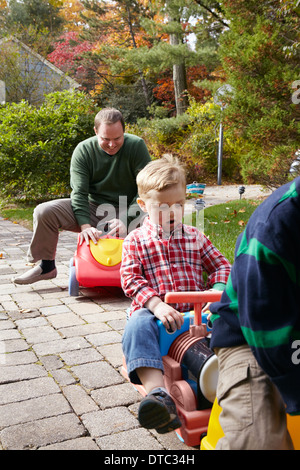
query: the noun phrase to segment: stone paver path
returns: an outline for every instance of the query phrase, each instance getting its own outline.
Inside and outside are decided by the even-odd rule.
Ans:
[[[81,289],[80,297],[70,297],[68,293],[69,261],[75,252],[77,235],[65,232],[61,233],[57,255],[58,276],[54,280],[36,283],[30,286],[18,286],[11,283],[11,278],[29,269],[26,265],[26,254],[31,235],[29,230],[0,217],[0,449],[9,450],[39,449],[68,450],[186,450],[191,449],[179,440],[175,432],[163,436],[141,428],[136,417],[141,396],[121,375],[122,356],[121,341],[129,301],[118,288]]]
[[[76,248],[77,234],[61,232],[57,255],[58,276],[54,280],[37,283],[31,286],[18,286],[11,283],[11,278],[29,269],[25,262],[27,249],[32,234],[29,230],[0,217],[0,449],[79,450],[151,450],[155,451],[170,450],[191,450],[179,440],[175,432],[163,435],[140,428],[136,415],[141,396],[121,375],[122,356],[121,341],[126,315],[126,310],[130,303],[119,288],[80,289],[80,297],[70,297],[68,293],[69,262]],[[207,206],[239,198],[237,184],[229,187],[206,187],[206,199]],[[260,197],[266,195],[259,186],[249,186],[243,197]]]

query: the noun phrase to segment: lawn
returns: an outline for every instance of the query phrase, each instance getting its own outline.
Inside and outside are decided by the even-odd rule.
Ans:
[[[238,236],[244,229],[250,217],[256,208],[261,202],[261,200],[237,200],[218,205],[212,206],[204,210],[204,234],[209,237],[210,241],[217,247],[231,263],[233,263],[234,257],[235,244]]]
[[[236,240],[238,236],[244,229],[250,216],[261,201],[259,200],[247,200],[243,199],[241,200],[233,201],[209,207],[204,210],[204,233],[211,241],[226,257],[232,263],[234,259],[234,252]],[[15,204],[4,205],[3,202],[0,206],[0,215],[3,217],[27,227],[28,229],[32,230],[32,216],[35,205]]]
[[[31,230],[32,230],[32,216],[35,205],[29,205],[24,203],[12,204],[5,204],[3,201],[0,205],[0,213],[1,217],[6,218],[10,220],[15,223],[22,225]]]

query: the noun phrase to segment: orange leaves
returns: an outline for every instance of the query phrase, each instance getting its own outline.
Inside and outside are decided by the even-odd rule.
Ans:
[[[236,222],[236,218],[237,218],[239,213],[244,213],[246,212],[245,208],[242,208],[238,210],[238,211],[234,209],[233,212],[229,213],[227,217],[223,220],[221,221],[225,224],[228,224],[232,222]],[[247,223],[243,220],[238,220],[237,224],[242,227],[244,227],[246,224]],[[232,216],[230,219],[229,216]]]

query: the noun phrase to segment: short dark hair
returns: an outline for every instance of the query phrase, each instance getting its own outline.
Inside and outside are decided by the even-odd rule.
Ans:
[[[97,131],[101,123],[105,122],[106,123],[113,124],[119,121],[121,122],[123,129],[124,132],[125,130],[125,124],[124,119],[122,113],[118,110],[114,108],[104,108],[100,111],[99,111],[95,117],[94,124]]]

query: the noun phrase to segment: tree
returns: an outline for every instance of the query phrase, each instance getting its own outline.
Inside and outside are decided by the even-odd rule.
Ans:
[[[111,69],[112,62],[119,60],[122,49],[137,49],[141,43],[147,43],[143,37],[144,31],[140,23],[140,18],[147,15],[147,7],[142,2],[127,0],[117,0],[113,2],[99,0],[99,2],[83,0],[82,2],[86,11],[82,13],[82,17],[88,26],[87,30],[83,33],[83,37],[95,42],[95,48],[89,57],[95,65],[98,60],[99,66],[97,72],[98,79],[100,78],[100,85],[109,86],[113,92],[115,79],[134,83],[135,84],[139,81],[143,93],[146,107],[151,104],[151,97],[142,71],[135,67],[133,71],[123,70],[120,72],[115,73]]]
[[[0,17],[0,24],[2,31],[2,36],[14,36],[34,50],[44,56],[50,52],[51,44],[53,39],[61,30],[64,20],[60,14],[61,0],[10,0],[0,5],[1,12]]]
[[[89,86],[89,71],[84,64],[84,54],[87,52],[92,50],[93,44],[88,41],[81,41],[79,38],[79,32],[67,32],[62,35],[57,42],[53,44],[54,50],[48,55],[47,59],[64,72],[69,74],[81,84],[87,90]]]
[[[204,65],[199,65],[201,66],[188,67],[186,71],[187,88],[186,89],[189,96],[193,98],[198,102],[202,102],[206,101],[211,94],[209,90],[195,85],[197,81],[206,79],[208,76],[208,71]],[[162,105],[171,110],[175,108],[175,101],[174,86],[172,74],[169,70],[164,73],[160,75],[162,76],[157,80],[157,84],[153,91],[154,96]]]
[[[24,0],[20,1],[16,0],[9,0],[9,13],[8,18],[9,22],[12,26],[21,25],[26,26],[33,25],[37,26],[38,31],[46,28],[51,32],[58,30],[61,26],[63,21],[59,14],[59,10],[61,5],[61,2],[53,0],[52,1],[42,0]]]
[[[205,64],[211,72],[218,62],[216,51],[216,38],[224,26],[216,20],[210,11],[200,6],[193,0],[169,0],[165,3],[161,0],[154,0],[150,2],[142,0],[119,0],[115,2],[103,1],[90,1],[82,0],[85,10],[82,16],[84,21],[88,26],[83,33],[85,38],[95,43],[95,47],[89,57],[93,62],[98,82],[95,94],[102,100],[103,95],[113,95],[118,89],[131,86],[137,90],[140,85],[144,98],[144,116],[147,108],[152,101],[151,89],[162,74],[169,70],[173,70],[173,82],[176,105],[176,113],[180,114],[185,111],[188,106],[186,72],[188,67]],[[190,46],[189,40],[190,34],[195,31],[201,40],[195,49]],[[218,4],[214,1],[206,0],[206,4]],[[205,34],[204,30],[209,26],[210,31]],[[194,17],[194,22],[189,20]]]
[[[257,182],[278,185],[283,184],[287,179],[291,162],[295,157],[295,153],[299,146],[299,107],[292,102],[292,85],[298,77],[299,51],[289,55],[289,48],[299,40],[299,13],[296,8],[291,8],[289,13],[283,14],[281,0],[262,0],[258,2],[251,0],[224,0],[223,4],[227,18],[230,22],[230,29],[222,36],[220,51],[219,50],[228,81],[234,88],[234,96],[226,110],[226,118],[225,123],[232,135],[241,137],[248,141],[248,148],[242,156],[241,161],[244,178]]]

